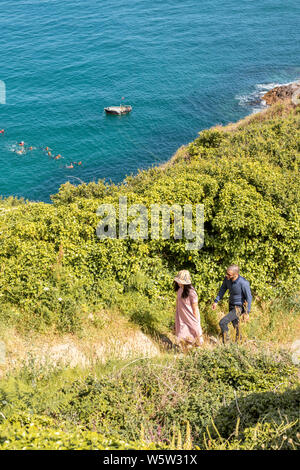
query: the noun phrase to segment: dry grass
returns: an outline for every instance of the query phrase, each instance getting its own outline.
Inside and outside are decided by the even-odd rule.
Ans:
[[[170,159],[166,162],[158,166],[159,169],[164,170],[172,166],[176,163],[181,160],[184,160],[188,158],[188,155],[187,146],[181,146]]]
[[[258,113],[252,114],[247,116],[241,120],[234,123],[230,123],[224,126],[220,125],[213,126],[212,129],[215,129],[226,132],[234,132],[242,129],[252,123],[263,122],[279,116],[281,117],[289,114],[295,110],[295,107],[292,103],[290,99],[279,101],[278,102],[263,110]]]
[[[292,308],[288,311],[279,303],[268,301],[269,302],[254,303],[251,309],[251,313],[247,322],[241,321],[240,324],[241,344],[247,345],[251,349],[255,350],[259,347],[263,347],[271,351],[282,349],[291,352],[295,341],[300,340],[300,318],[299,311]],[[235,342],[235,330],[230,323],[229,329],[230,341]],[[227,313],[220,310],[217,313],[218,321]]]
[[[211,127],[210,129],[214,129],[225,132],[232,133],[236,132],[248,126],[249,124],[254,123],[263,122],[274,118],[279,116],[281,117],[286,116],[294,112],[297,107],[292,103],[291,99],[287,99],[285,100],[280,100],[268,107],[257,113],[251,114],[240,120],[236,122],[225,125],[216,125]],[[164,170],[172,166],[181,160],[185,160],[189,159],[188,149],[188,145],[184,145],[179,148],[171,158],[166,162],[158,166],[159,169]]]
[[[26,335],[20,335],[15,328],[6,328],[2,326],[0,333],[0,339],[4,342],[6,351],[5,363],[0,366],[0,376],[11,370],[21,367],[29,362],[33,362],[38,365],[49,364],[54,365],[62,365],[88,367],[92,366],[96,363],[104,363],[112,359],[125,359],[139,356],[146,357],[152,357],[158,355],[160,351],[159,347],[147,336],[141,332],[139,328],[129,322],[117,312],[105,312],[106,316],[102,327],[94,325],[95,315],[89,317],[90,325],[86,324],[83,337],[69,334],[60,335],[53,330],[48,330],[46,334],[33,333]]]
[[[118,360],[160,356],[161,354],[178,352],[189,353],[189,348],[179,348],[173,332],[154,338],[150,338],[141,332],[138,326],[132,324],[116,310],[102,311],[92,313],[84,312],[84,325],[81,335],[59,334],[54,330],[48,330],[46,334],[34,332],[25,335],[17,332],[15,328],[0,325],[0,340],[5,344],[6,356],[4,364],[0,365],[0,377],[10,370],[17,369],[30,362],[34,362],[37,366],[48,364],[52,366],[61,365],[87,367],[91,367],[98,363],[104,364],[109,360]],[[250,319],[247,323],[241,322],[241,343],[253,350],[263,347],[271,351],[282,349],[292,352],[291,348],[295,341],[300,339],[300,314],[291,307],[289,311],[281,303],[263,302],[254,302],[251,311]],[[204,343],[199,349],[212,350],[221,344],[220,337],[210,337],[204,332]],[[217,323],[227,312],[218,308],[216,312]],[[231,342],[235,342],[235,329],[229,324]]]

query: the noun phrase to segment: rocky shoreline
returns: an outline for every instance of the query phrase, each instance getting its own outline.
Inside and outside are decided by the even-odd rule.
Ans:
[[[271,105],[278,101],[286,100],[291,99],[294,105],[300,104],[300,80],[292,83],[285,85],[278,86],[270,90],[265,94],[261,98],[261,100],[265,101],[267,105]]]
[[[264,101],[267,106],[260,110],[257,114],[262,114],[266,112],[269,106],[281,101],[290,102],[295,106],[300,105],[300,80],[284,85],[280,85],[273,88],[259,98],[256,98],[254,104],[258,104],[260,101]],[[188,160],[188,156],[187,145],[182,145],[173,155],[170,159],[157,166],[162,170],[164,170],[179,160]],[[233,123],[229,123],[223,126],[219,125],[212,126],[210,129],[221,129],[228,132],[235,130],[241,125],[245,125],[253,118],[254,114],[249,114],[244,118]]]

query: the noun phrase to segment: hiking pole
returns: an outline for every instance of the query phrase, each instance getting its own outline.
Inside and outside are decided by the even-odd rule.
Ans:
[[[236,304],[235,309],[236,314],[238,321],[235,329],[236,331],[236,336],[235,341],[236,343],[239,342],[240,338],[240,324],[241,310]]]
[[[248,308],[248,303],[245,299],[243,306],[243,312],[241,316],[242,323],[246,322],[245,317],[246,319],[245,315],[246,317],[248,313],[247,314]],[[241,338],[243,338],[243,335],[241,335]]]
[[[243,338],[242,331],[242,322],[244,322],[244,315],[247,314],[248,303],[245,300],[242,310],[240,307],[236,306],[235,307],[236,315],[238,319],[238,322],[236,328],[236,342],[238,342]]]

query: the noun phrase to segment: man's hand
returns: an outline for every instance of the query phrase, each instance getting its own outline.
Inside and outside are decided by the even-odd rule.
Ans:
[[[215,310],[217,306],[217,304],[215,301],[212,305],[212,309]]]
[[[244,313],[243,315],[242,313],[242,321],[246,323],[247,322],[249,321],[249,314],[248,313]]]

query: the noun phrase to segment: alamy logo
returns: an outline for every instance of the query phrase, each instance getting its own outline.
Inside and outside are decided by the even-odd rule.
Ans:
[[[6,89],[5,82],[4,82],[0,80],[0,104],[6,104]]]
[[[116,238],[123,239],[130,238],[136,240],[157,239],[169,239],[173,236],[174,240],[180,240],[184,237],[187,241],[186,246],[186,250],[198,250],[202,248],[204,241],[204,208],[203,204],[198,204],[194,207],[190,204],[181,205],[177,204],[170,206],[166,204],[151,204],[150,209],[142,204],[133,204],[128,207],[126,196],[119,196],[119,207],[118,212],[113,204],[103,204],[98,208],[96,213],[102,219],[97,227],[96,232],[99,239]],[[195,218],[193,215],[193,208],[194,212]]]

